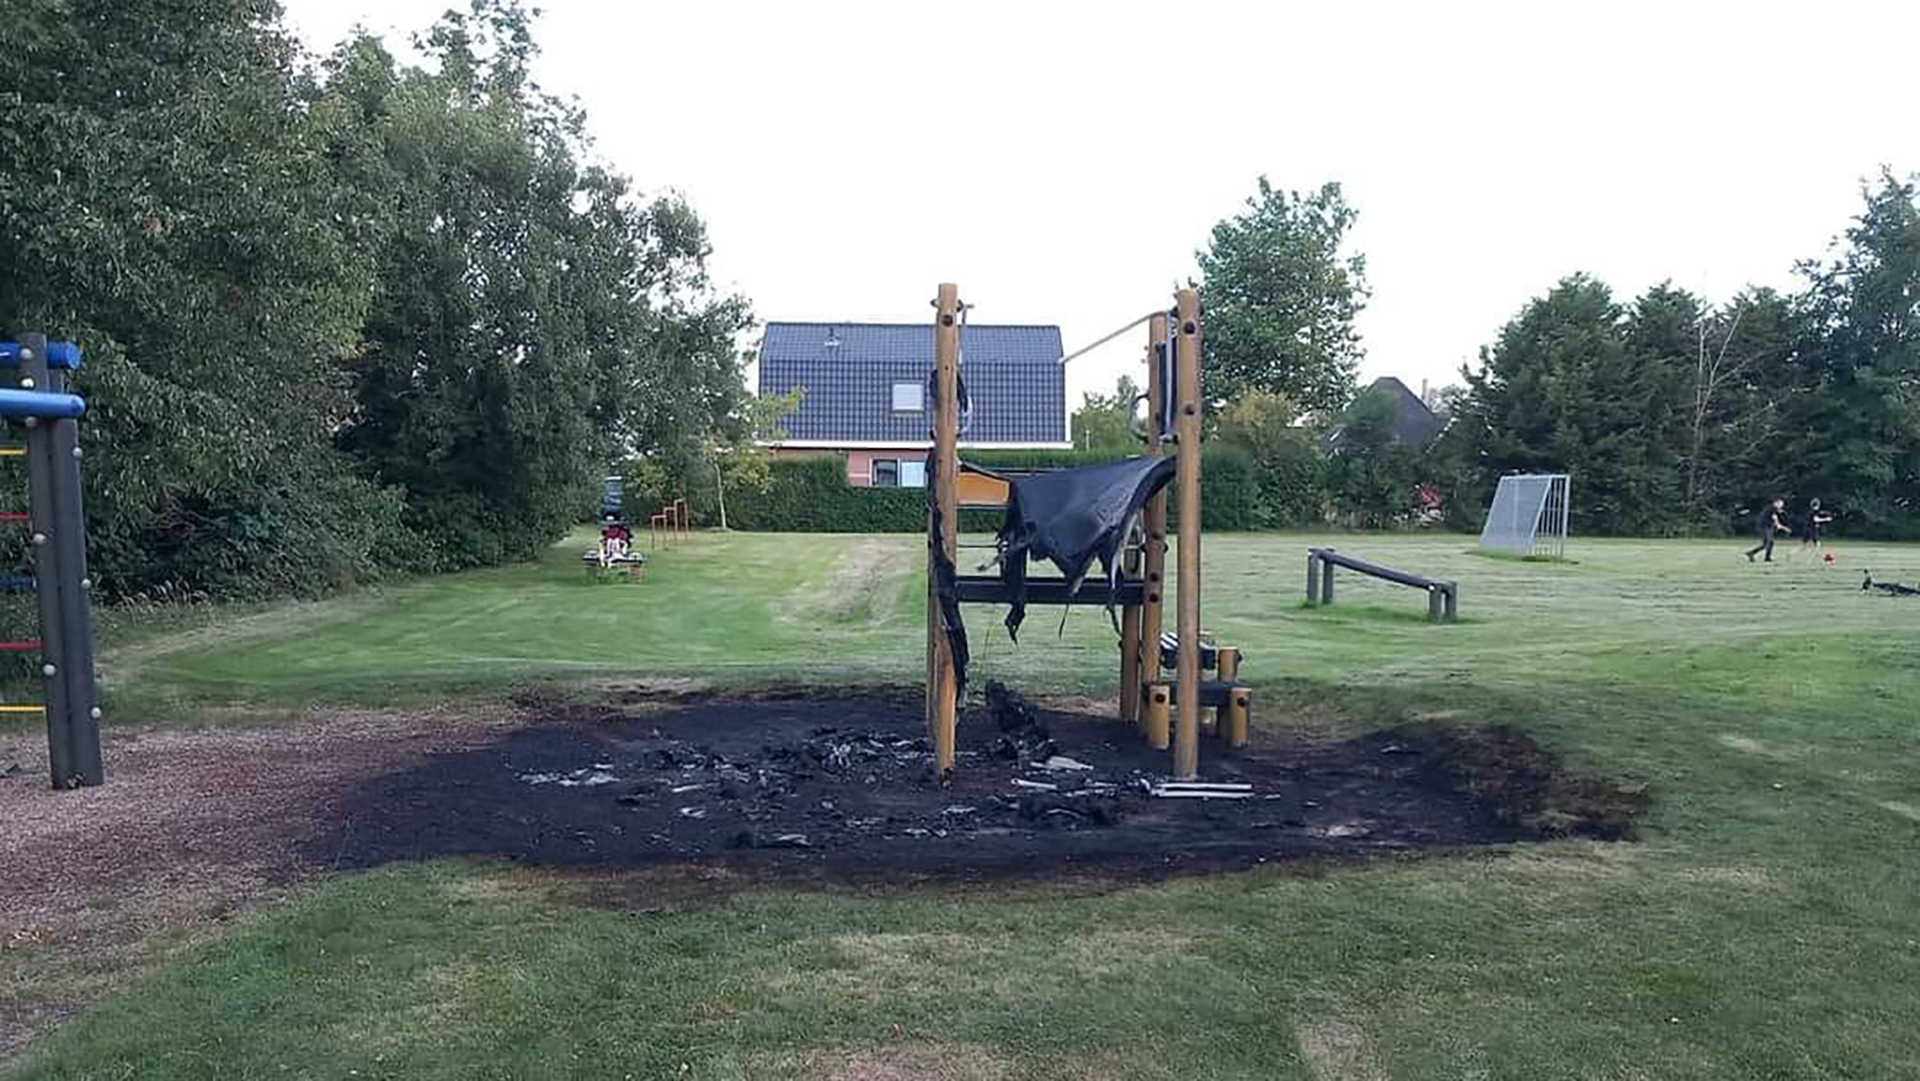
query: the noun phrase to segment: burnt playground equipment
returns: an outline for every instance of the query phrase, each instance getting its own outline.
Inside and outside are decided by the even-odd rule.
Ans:
[[[1334,548],[1309,548],[1307,571],[1307,602],[1309,606],[1333,605],[1334,601],[1334,568],[1338,566],[1388,582],[1425,590],[1428,596],[1428,618],[1433,624],[1457,622],[1458,585],[1455,581],[1430,578],[1385,567],[1341,553]]]
[[[0,390],[0,418],[25,428],[24,445],[0,447],[0,458],[24,458],[28,473],[28,511],[0,513],[0,521],[27,525],[34,566],[33,575],[5,575],[7,589],[37,594],[38,638],[0,643],[0,651],[38,654],[43,703],[0,705],[0,713],[44,713],[47,725],[51,783],[56,790],[101,784],[104,778],[99,731],[101,712],[97,697],[81,483],[78,420],[86,412],[85,400],[66,391],[69,374],[79,369],[83,350],[72,342],[50,342],[41,334],[22,334],[17,341],[0,342],[0,367],[9,370],[13,387]]]
[[[929,458],[928,601],[926,710],[937,772],[946,777],[954,766],[957,708],[969,661],[962,603],[1006,603],[1009,633],[1016,633],[1026,606],[1102,601],[1113,615],[1121,646],[1118,718],[1135,724],[1150,747],[1172,750],[1172,776],[1181,781],[1197,777],[1203,711],[1212,710],[1221,745],[1236,749],[1248,741],[1251,690],[1238,681],[1239,650],[1204,646],[1201,633],[1200,376],[1202,357],[1200,303],[1195,289],[1179,290],[1170,311],[1153,313],[1106,337],[1102,343],[1143,322],[1149,325],[1146,454],[1119,462],[1027,475],[1004,475],[962,464],[958,456],[963,398],[960,368],[965,309],[954,284],[941,284],[935,299],[932,451]],[[1003,509],[997,576],[960,574],[956,568],[958,512],[962,509]],[[1163,636],[1167,544],[1167,485],[1178,480],[1177,633]],[[1027,561],[1049,559],[1064,572],[1060,577],[1026,578]],[[1087,569],[1098,558],[1106,581],[1089,587]]]

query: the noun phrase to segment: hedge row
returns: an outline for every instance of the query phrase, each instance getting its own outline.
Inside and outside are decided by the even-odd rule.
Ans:
[[[883,533],[922,532],[925,528],[925,489],[910,488],[858,487],[847,484],[845,459],[836,455],[775,458],[771,463],[771,477],[765,491],[729,498],[729,525],[747,531]],[[1252,462],[1242,451],[1214,447],[1203,454],[1203,528],[1210,530],[1246,530],[1254,527],[1257,486]],[[1072,451],[1036,452],[970,452],[965,460],[983,467],[1013,470],[1068,467],[1113,462],[1115,455]],[[962,513],[961,529],[970,532],[995,532],[1000,524],[1000,512],[972,511]],[[1169,499],[1170,522],[1177,522],[1176,500]]]

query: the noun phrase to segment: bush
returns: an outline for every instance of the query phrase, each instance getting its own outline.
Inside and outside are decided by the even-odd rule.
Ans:
[[[268,471],[217,489],[182,488],[170,491],[154,514],[90,520],[89,563],[105,597],[172,597],[198,595],[259,598],[281,595],[315,597],[400,570],[433,570],[440,564],[435,552],[403,524],[401,494],[358,477],[330,451],[316,451],[278,462]]]

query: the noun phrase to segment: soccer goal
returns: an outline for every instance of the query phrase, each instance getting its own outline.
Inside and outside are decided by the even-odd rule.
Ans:
[[[1564,558],[1569,514],[1569,477],[1565,474],[1532,474],[1502,476],[1480,537],[1480,548],[1526,557]]]

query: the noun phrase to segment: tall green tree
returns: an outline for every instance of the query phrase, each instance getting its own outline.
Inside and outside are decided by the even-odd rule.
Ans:
[[[751,320],[743,299],[714,294],[704,268],[710,249],[702,221],[678,198],[636,202],[624,178],[588,162],[583,114],[532,86],[528,69],[536,54],[527,10],[513,0],[475,0],[471,14],[450,12],[417,42],[433,67],[402,67],[371,37],[349,42],[332,60],[324,103],[360,121],[342,137],[340,158],[357,185],[386,193],[374,308],[365,325],[365,353],[353,367],[356,408],[339,441],[378,479],[407,493],[409,523],[432,543],[437,566],[463,566],[531,556],[562,533],[590,500],[592,480],[618,458],[636,452],[659,454],[683,477],[706,464],[711,434],[733,415],[745,394],[735,337]]]
[[[36,328],[84,342],[88,359],[77,383],[93,405],[82,435],[89,450],[88,509],[94,573],[106,592],[309,589],[364,575],[397,534],[397,500],[358,479],[327,442],[351,407],[340,364],[356,352],[373,275],[362,226],[375,196],[340,184],[323,123],[305,106],[310,85],[299,48],[280,27],[278,5],[259,0],[17,0],[0,24],[0,329]]]
[[[1470,390],[1454,422],[1470,445],[1482,489],[1490,491],[1497,476],[1513,472],[1567,472],[1574,475],[1573,520],[1579,530],[1592,533],[1660,533],[1674,529],[1678,521],[1672,399],[1674,379],[1663,334],[1686,304],[1679,296],[1663,291],[1636,308],[1632,324],[1605,285],[1586,275],[1573,275],[1527,306],[1503,328],[1494,346],[1482,350],[1480,371],[1463,371]]]
[[[1803,318],[1797,352],[1798,383],[1789,404],[1787,455],[1792,475],[1783,479],[1779,493],[1800,500],[1815,496],[1840,512],[1840,526],[1867,534],[1898,537],[1920,537],[1920,347],[1920,215],[1914,182],[1888,172],[1863,190],[1864,208],[1844,235],[1844,245],[1832,261],[1803,264],[1807,287],[1800,303]]]
[[[1355,373],[1364,351],[1354,323],[1368,296],[1363,255],[1342,250],[1357,214],[1345,201],[1337,182],[1306,194],[1275,189],[1264,175],[1242,212],[1214,226],[1207,247],[1198,253],[1206,320],[1206,394],[1215,401],[1230,400],[1253,388],[1279,394],[1310,410],[1338,411],[1353,397]]]
[[[1795,320],[1789,301],[1772,290],[1754,287],[1717,309],[1700,312],[1693,334],[1692,355],[1681,393],[1678,456],[1681,507],[1692,528],[1714,531],[1724,527],[1739,507],[1748,505],[1780,483],[1786,416],[1793,389]]]

